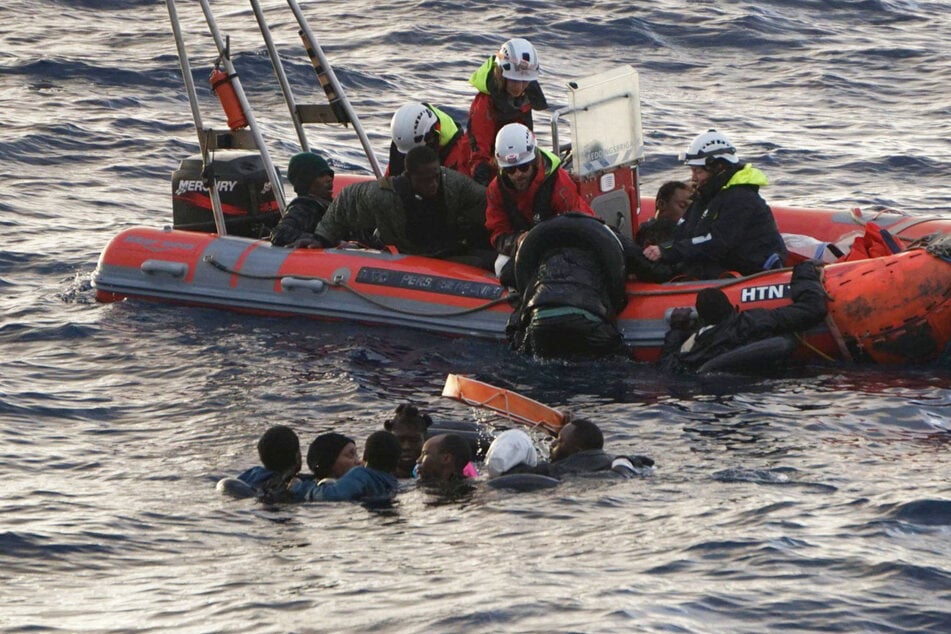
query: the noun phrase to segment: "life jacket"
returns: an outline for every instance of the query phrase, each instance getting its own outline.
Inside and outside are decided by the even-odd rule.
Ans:
[[[557,181],[556,172],[561,163],[561,158],[548,151],[540,148],[541,161],[545,166],[545,174],[543,180],[536,190],[532,210],[533,214],[532,223],[528,222],[520,211],[509,187],[500,183],[499,190],[501,194],[503,205],[512,227],[516,231],[524,231],[529,229],[540,222],[553,216],[551,205],[555,185]]]

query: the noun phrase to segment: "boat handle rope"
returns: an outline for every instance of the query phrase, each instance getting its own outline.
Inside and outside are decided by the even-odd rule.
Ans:
[[[319,281],[333,287],[338,287],[348,291],[367,302],[381,308],[402,314],[430,317],[451,317],[460,316],[485,310],[508,301],[509,297],[506,295],[471,308],[453,311],[437,312],[416,311],[394,307],[375,299],[353,287],[343,280],[335,277],[332,281],[317,276],[283,275],[262,275],[243,272],[229,267],[215,260],[214,255],[205,255],[202,260],[218,270],[233,275],[250,279],[265,280],[279,280],[289,277],[297,279]]]

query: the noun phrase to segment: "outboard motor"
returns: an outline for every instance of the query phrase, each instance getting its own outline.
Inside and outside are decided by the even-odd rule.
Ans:
[[[219,150],[213,153],[212,165],[228,233],[251,238],[266,238],[281,216],[260,155],[256,152],[243,150]],[[172,176],[173,218],[173,228],[178,229],[214,233],[216,230],[210,197],[202,179],[202,156],[198,154],[185,158]]]

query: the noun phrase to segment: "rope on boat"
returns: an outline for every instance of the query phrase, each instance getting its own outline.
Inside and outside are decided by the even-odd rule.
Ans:
[[[730,278],[711,285],[713,287],[722,289],[740,283],[745,283],[750,280],[774,274],[783,269],[770,269],[742,277]],[[627,297],[634,297],[663,296],[672,295],[681,295],[684,293],[683,289],[670,289],[667,290],[627,291]],[[712,280],[701,280],[706,283]],[[702,281],[700,280],[691,280],[694,281]]]
[[[320,281],[329,286],[341,288],[348,291],[367,302],[380,308],[401,314],[426,317],[452,317],[461,316],[485,310],[508,301],[508,296],[503,296],[468,309],[438,312],[418,311],[400,308],[386,304],[360,291],[341,279],[330,280],[318,276],[284,275],[263,275],[243,272],[229,267],[219,262],[211,255],[205,255],[202,260],[218,270],[228,274],[251,279],[277,281],[289,277],[296,279]]]

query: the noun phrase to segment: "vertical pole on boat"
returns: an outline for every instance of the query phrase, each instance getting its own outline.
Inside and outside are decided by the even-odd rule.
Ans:
[[[299,139],[301,150],[305,152],[310,149],[302,123],[297,111],[296,102],[288,80],[262,10],[258,0],[250,0],[250,3],[269,54],[277,78],[284,96],[285,102],[289,109],[291,118]]]
[[[286,209],[286,203],[281,180],[270,157],[259,128],[257,124],[230,57],[230,53],[221,35],[207,0],[199,0],[208,25],[220,56],[221,63],[229,76],[237,97],[243,108],[248,124],[271,184],[275,199],[283,216]]]
[[[167,7],[180,61],[180,65],[195,124],[202,156],[204,174],[211,164],[209,152],[207,145],[195,86],[192,75],[188,56],[182,35],[174,0],[166,0]],[[212,170],[208,190],[217,233],[221,235],[227,235],[227,230],[219,194]]]
[[[345,110],[364,149],[371,167],[377,178],[382,178],[383,171],[371,147],[367,136],[361,124],[333,70],[312,32],[296,0],[287,0],[288,4],[293,12],[301,29],[318,58],[320,65],[324,70],[328,79]]]

